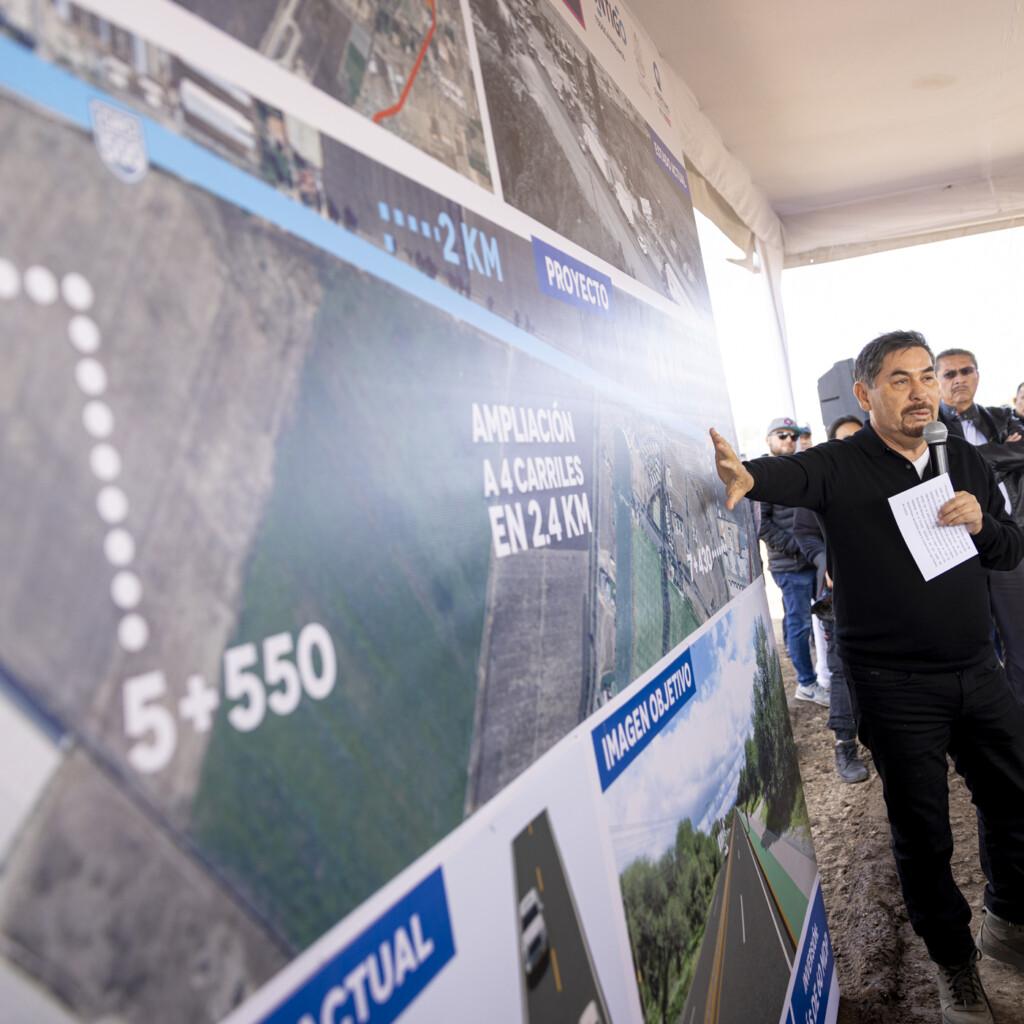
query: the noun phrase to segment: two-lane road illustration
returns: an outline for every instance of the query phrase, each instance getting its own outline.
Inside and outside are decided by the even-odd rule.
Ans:
[[[543,811],[513,840],[513,858],[516,878],[522,971],[525,996],[525,1024],[608,1024],[608,1017],[547,813]]]
[[[794,952],[793,943],[757,862],[755,853],[735,813],[730,830],[726,863],[720,874],[708,916],[708,924],[691,987],[680,1020],[680,1024],[777,1024],[788,986]]]

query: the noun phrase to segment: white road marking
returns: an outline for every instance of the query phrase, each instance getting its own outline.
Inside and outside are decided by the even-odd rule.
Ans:
[[[759,869],[756,872],[770,915],[773,924],[787,965],[791,970],[792,962],[786,945],[781,934],[776,916],[773,909],[773,903],[768,893]],[[745,841],[750,842],[749,837]],[[744,830],[745,839],[746,834]]]
[[[741,892],[740,897],[741,925],[742,935],[742,942],[744,945],[746,941],[745,924],[745,918],[743,896]]]

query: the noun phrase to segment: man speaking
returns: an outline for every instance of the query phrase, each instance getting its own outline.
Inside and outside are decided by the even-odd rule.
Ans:
[[[993,1020],[976,969],[977,952],[969,928],[972,911],[953,880],[950,865],[953,843],[948,813],[947,753],[967,783],[977,807],[987,885],[978,949],[1024,971],[1024,708],[1014,700],[993,647],[986,570],[1012,568],[1024,558],[1024,534],[1008,515],[990,468],[972,445],[950,436],[947,455],[954,496],[939,509],[939,525],[966,527],[977,554],[926,582],[908,547],[887,499],[935,474],[923,428],[936,419],[940,393],[931,350],[918,332],[892,332],[870,342],[856,359],[854,392],[870,423],[850,438],[820,445],[800,455],[741,461],[723,437],[712,429],[718,472],[727,489],[727,508],[744,497],[813,509],[822,517],[827,539],[839,646],[856,700],[861,740],[871,751],[883,785],[896,864],[910,919],[936,964],[944,1022],[981,1024]]]

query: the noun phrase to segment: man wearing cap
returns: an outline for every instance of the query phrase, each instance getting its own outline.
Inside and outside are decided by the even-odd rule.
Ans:
[[[974,400],[980,381],[980,375],[974,354],[967,349],[955,348],[940,352],[936,358],[936,369],[941,389],[940,419],[947,424],[950,434],[960,437],[974,445],[994,471],[1008,511],[1020,526],[1024,527],[1024,441],[1017,422],[1008,408],[978,406]],[[1003,646],[1004,660],[1008,679],[1017,699],[1024,705],[1024,562],[1011,571],[992,571],[988,577],[992,610]]]
[[[783,631],[787,651],[797,674],[796,699],[829,706],[828,692],[818,684],[810,651],[811,619],[811,605],[816,595],[816,569],[802,554],[793,532],[794,508],[764,500],[760,505],[759,538],[766,543],[770,573],[782,593],[784,610]],[[801,429],[791,417],[781,417],[773,420],[769,426],[766,438],[771,456],[794,455]]]
[[[938,413],[939,384],[931,351],[920,333],[897,331],[872,340],[856,358],[854,392],[870,423],[847,440],[826,442],[798,456],[741,461],[724,438],[712,429],[718,474],[727,487],[726,507],[732,509],[743,496],[808,508],[820,514],[825,531],[839,647],[856,700],[860,739],[869,747],[883,787],[898,874],[910,921],[935,963],[943,1024],[991,1024],[993,1017],[976,967],[980,952],[1024,971],[1024,708],[1014,699],[992,645],[992,623],[988,595],[988,571],[1013,569],[1024,557],[1024,533],[1008,514],[991,469],[975,448],[954,435],[946,446],[954,496],[938,507],[936,528],[963,527],[972,547],[972,556],[928,580],[915,561],[887,499],[935,475],[923,429]],[[985,908],[976,946],[970,931],[971,909],[951,876],[953,843],[948,806],[948,756],[967,783],[978,812],[982,867],[986,875]]]

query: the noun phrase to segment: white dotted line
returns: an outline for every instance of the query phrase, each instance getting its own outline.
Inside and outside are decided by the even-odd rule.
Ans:
[[[37,304],[47,306],[52,305],[58,297],[58,286],[56,276],[47,268],[37,265],[29,268],[25,271],[23,283],[26,294]]]
[[[15,266],[10,261],[0,258],[0,299],[6,300],[15,298],[19,294],[21,286],[20,276]]]
[[[120,477],[122,466],[120,453],[109,440],[115,427],[114,413],[101,397],[107,390],[107,374],[101,362],[95,357],[101,346],[101,332],[94,320],[87,315],[95,298],[92,284],[80,273],[70,272],[59,281],[50,269],[39,265],[31,266],[21,274],[15,264],[0,257],[0,300],[13,300],[23,292],[39,306],[51,306],[60,296],[73,313],[67,325],[68,341],[80,356],[74,371],[75,382],[87,401],[82,410],[82,421],[85,432],[96,442],[89,452],[89,464],[94,477],[104,485],[97,494],[96,507],[99,517],[108,529],[103,542],[104,557],[116,571],[110,583],[110,597],[117,608],[124,613],[117,627],[118,643],[127,652],[139,652],[147,645],[150,630],[146,619],[135,610],[142,600],[143,592],[139,577],[130,569],[135,557],[135,540],[122,524],[128,515],[128,501],[124,491],[113,483]]]

